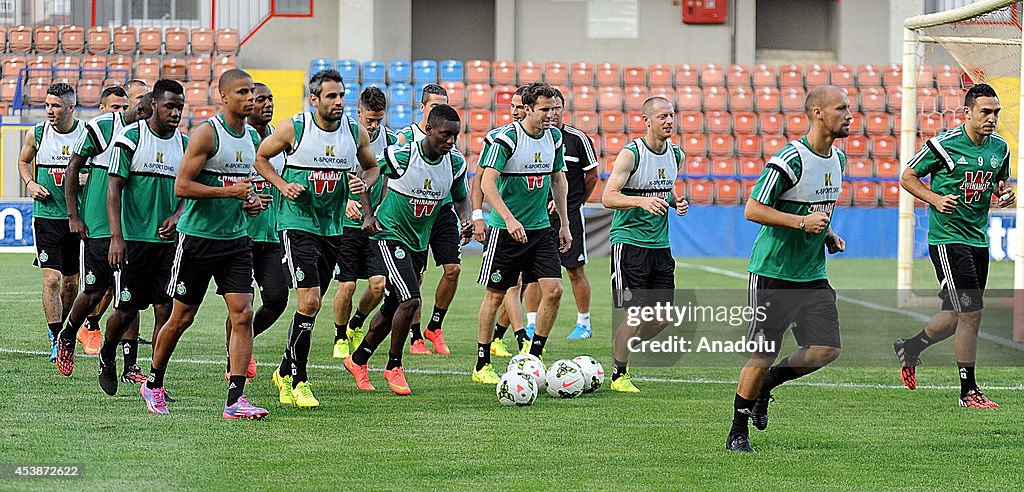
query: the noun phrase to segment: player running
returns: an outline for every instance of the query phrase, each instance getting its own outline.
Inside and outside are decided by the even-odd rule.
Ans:
[[[341,75],[335,69],[317,72],[309,81],[310,102],[316,111],[297,114],[277,128],[260,146],[255,169],[280,191],[284,199],[280,205],[277,227],[283,244],[285,265],[291,287],[297,290],[297,307],[288,334],[288,343],[281,365],[273,376],[281,404],[314,409],[320,405],[312,392],[307,373],[307,363],[313,327],[337,261],[343,229],[342,225],[349,193],[359,193],[364,210],[370,210],[369,193],[364,193],[363,182],[353,175],[350,183],[348,177],[358,161],[363,170],[366,186],[372,186],[379,174],[367,131],[355,120],[345,115],[343,107],[345,91]],[[287,151],[286,163],[282,175],[275,172],[269,159]],[[364,222],[364,229],[372,226],[372,214]]]
[[[641,111],[647,129],[645,135],[627,144],[615,159],[602,199],[603,206],[614,210],[610,235],[612,250],[611,278],[615,308],[654,306],[660,302],[670,303],[673,299],[675,262],[670,247],[667,209],[674,208],[678,216],[686,215],[689,203],[674,191],[675,180],[684,158],[682,150],[670,141],[674,130],[674,108],[670,101],[662,97],[652,97],[645,101]],[[636,335],[649,340],[666,327],[665,323],[653,323],[633,328],[624,319],[616,329],[613,348],[614,368],[610,388],[615,391],[634,393],[641,391],[631,382],[627,369],[629,351],[628,340]]]
[[[510,124],[498,133],[483,160],[481,189],[493,209],[488,222],[490,226],[479,281],[487,287],[478,315],[478,354],[472,380],[479,383],[496,384],[499,378],[491,365],[489,347],[494,335],[495,314],[508,289],[518,283],[521,273],[524,283],[539,281],[542,292],[542,300],[538,315],[537,329],[529,348],[531,354],[540,357],[558,310],[562,292],[559,252],[568,250],[572,243],[566,213],[566,185],[561,132],[547,125],[551,112],[558,103],[557,94],[551,86],[543,83],[532,83],[524,90],[523,100],[527,113],[523,120]],[[553,195],[561,226],[556,237],[550,226],[547,210],[549,192]]]
[[[989,270],[989,240],[987,232],[992,193],[997,193],[999,208],[1013,207],[1016,198],[1010,182],[1010,153],[1007,142],[995,131],[1001,108],[997,94],[989,85],[979,84],[972,87],[965,96],[965,123],[931,138],[913,157],[901,177],[901,186],[916,197],[929,204],[928,238],[929,252],[940,286],[941,311],[932,318],[921,332],[908,339],[898,338],[893,346],[901,366],[901,380],[911,391],[917,387],[916,370],[921,352],[932,345],[955,335],[954,349],[961,385],[959,406],[987,409],[1000,407],[982,393],[975,380],[977,339],[984,306],[983,297]],[[923,176],[931,176],[931,187],[920,182]]]
[[[418,141],[386,148],[380,159],[381,172],[389,178],[386,185],[388,189],[379,208],[374,211],[381,231],[374,236],[380,257],[388,272],[386,295],[383,306],[372,320],[366,337],[344,364],[354,377],[358,388],[364,390],[375,390],[369,380],[367,361],[390,331],[391,343],[384,375],[392,392],[401,395],[411,394],[402,365],[402,352],[414,315],[420,304],[420,280],[426,265],[426,256],[434,222],[443,211],[445,202],[453,199],[462,221],[463,235],[468,238],[470,231],[468,192],[465,176],[466,164],[461,154],[453,149],[460,129],[460,120],[457,112],[448,105],[440,105],[431,110],[424,128],[426,136]]]
[[[762,225],[754,242],[749,267],[749,292],[751,308],[765,312],[764,320],[751,320],[747,339],[762,339],[776,348],[773,352],[753,353],[741,371],[734,401],[733,423],[726,441],[726,449],[738,452],[755,452],[748,438],[748,419],[761,431],[768,425],[768,406],[774,389],[784,383],[820,369],[836,359],[841,350],[836,294],[828,282],[825,263],[825,249],[834,254],[845,250],[845,241],[829,227],[836,202],[840,194],[846,155],[833,146],[834,140],[848,136],[852,115],[845,91],[835,86],[818,86],[809,91],[805,100],[805,111],[812,124],[806,137],[791,142],[770,158],[764,171],[753,188],[745,209],[745,218]],[[790,326],[800,348],[772,367],[783,336]]]

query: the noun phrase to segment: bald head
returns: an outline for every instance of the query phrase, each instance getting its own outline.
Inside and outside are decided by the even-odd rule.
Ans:
[[[647,98],[642,107],[642,114],[649,117],[660,111],[667,110],[671,112],[672,110],[672,103],[667,98],[659,96]]]
[[[840,101],[845,95],[845,91],[837,86],[829,85],[816,86],[807,92],[804,106],[806,115],[812,116],[813,108],[822,108],[828,106],[834,105]]]
[[[815,87],[808,91],[805,101],[805,111],[811,124],[810,134],[819,135],[825,138],[844,138],[848,136],[850,124],[853,118],[847,94],[844,90],[835,86],[825,85]]]

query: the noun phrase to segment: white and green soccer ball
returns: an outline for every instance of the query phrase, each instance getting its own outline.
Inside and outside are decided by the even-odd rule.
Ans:
[[[517,354],[512,357],[509,362],[507,369],[509,371],[522,367],[522,363],[526,360],[530,360],[531,359],[540,362],[539,358],[531,354],[526,353],[522,354]]]
[[[505,406],[528,406],[533,404],[537,397],[539,390],[533,378],[526,374],[515,371],[510,371],[503,375],[496,386],[496,394],[499,402]]]
[[[585,377],[582,370],[579,365],[572,361],[563,359],[554,362],[548,369],[546,375],[547,391],[550,396],[560,398],[574,398],[582,394],[585,386]]]
[[[590,356],[584,355],[574,357],[573,362],[580,366],[583,372],[585,385],[584,386],[584,393],[591,393],[597,391],[603,384],[605,377],[603,366],[597,360]]]
[[[535,356],[528,354],[518,354],[510,362],[507,369],[509,371],[516,371],[524,373],[532,377],[535,381],[540,392],[546,390],[546,369],[543,363]]]

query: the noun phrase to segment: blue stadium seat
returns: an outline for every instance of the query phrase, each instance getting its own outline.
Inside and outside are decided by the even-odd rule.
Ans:
[[[358,61],[349,59],[341,59],[337,61],[336,68],[342,76],[345,81],[359,82],[360,72],[360,64]]]
[[[378,82],[382,84],[386,82],[386,63],[379,61],[367,61],[362,64],[362,68],[361,83],[365,84],[370,83]]]
[[[439,65],[439,77],[441,82],[464,82],[464,62],[457,60],[442,60]]]
[[[415,83],[412,88],[413,106],[418,107],[420,103],[424,87],[428,84],[426,83]]]
[[[416,103],[414,111],[412,113],[412,121],[417,122],[419,122],[422,118],[422,112],[419,108],[419,107],[418,103],[417,105]]]
[[[346,81],[344,82],[345,88],[345,98],[344,102],[346,108],[350,107],[354,108],[358,106],[359,99],[362,89],[359,83]]]
[[[413,98],[412,88],[406,84],[393,84],[389,86],[387,94],[388,106],[403,106],[407,107],[412,104]]]
[[[418,60],[413,62],[412,66],[413,70],[413,83],[438,83],[438,65],[436,61],[432,60]]]
[[[364,81],[362,87],[364,88],[370,86],[374,86],[380,88],[386,95],[388,91],[388,86],[383,81],[379,82],[370,82]]]
[[[357,114],[358,109],[357,105],[348,105],[346,97],[345,115],[353,119],[358,120],[358,112]],[[356,98],[355,101],[358,102],[358,98]]]
[[[402,106],[397,106],[389,109],[388,114],[388,126],[396,130],[409,126],[412,122],[412,113],[408,111]]]
[[[410,62],[406,61],[390,61],[387,66],[387,80],[388,84],[406,84],[410,83],[412,79],[411,66]]]
[[[309,70],[310,75],[313,75],[321,71],[335,68],[333,61],[329,59],[320,58],[316,59],[313,59],[310,61]]]

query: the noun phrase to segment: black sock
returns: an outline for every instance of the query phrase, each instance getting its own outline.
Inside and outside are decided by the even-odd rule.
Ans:
[[[913,337],[906,340],[904,347],[905,352],[909,355],[914,357],[918,356],[928,347],[935,342],[929,338],[925,330],[923,330]]]
[[[70,319],[65,321],[62,325],[63,329],[59,331],[59,337],[65,340],[74,340],[77,334],[78,328],[74,327]]]
[[[138,339],[130,339],[128,340],[122,340],[121,343],[122,352],[124,360],[124,366],[126,370],[131,367],[137,365],[138,345]]]
[[[288,349],[286,346],[285,352],[286,352],[279,367],[279,374],[281,377],[290,376],[292,369],[292,363],[290,358],[288,355]]]
[[[388,361],[386,365],[385,369],[389,370],[394,369],[402,366],[402,353],[398,352],[397,354],[393,352],[388,352]]]
[[[530,341],[525,329],[521,329],[513,333],[516,338],[519,350],[522,350],[523,346]]]
[[[537,335],[535,332],[529,351],[530,354],[538,357],[542,356],[544,347],[546,343],[548,337]]]
[[[151,366],[150,373],[147,379],[147,387],[150,389],[160,388],[164,386],[164,377],[165,369],[157,369]]]
[[[433,313],[429,322],[428,321],[427,330],[431,331],[435,331],[441,329],[445,317],[448,309],[443,309],[435,305],[433,309]]]
[[[306,369],[311,340],[311,334],[315,322],[315,318],[296,312],[293,318],[293,322],[289,335],[289,345],[292,361],[292,367],[293,387],[299,383],[307,380],[307,373]]]
[[[335,342],[342,340],[347,340],[347,325],[343,324],[340,325],[336,323],[335,326]]]
[[[613,359],[613,365],[612,381],[614,381],[625,374],[627,370],[627,363]]]
[[[491,363],[490,356],[489,343],[478,343],[478,354],[477,361],[475,369],[479,371],[481,369],[486,365]]]
[[[55,323],[48,323],[48,328],[50,332],[53,336],[55,340],[60,333],[63,326],[63,322],[57,322]]]
[[[229,379],[227,398],[227,405],[230,406],[236,403],[243,394],[245,385],[246,377],[243,375],[236,376],[232,375]]]
[[[100,350],[100,358],[106,363],[114,361],[116,357],[116,351],[119,344],[117,343],[111,342],[104,340]]]
[[[423,338],[421,331],[420,323],[411,323],[410,338],[410,344],[411,344],[418,340],[422,340]]]
[[[362,312],[357,309],[356,313],[352,317],[349,323],[352,329],[358,329],[362,327],[364,322],[368,315],[368,314]]]
[[[736,393],[734,401],[734,414],[732,426],[730,430],[730,435],[737,434],[747,435],[749,431],[748,428],[748,423],[755,400],[748,400]]]
[[[784,359],[774,366],[770,367],[763,383],[761,391],[762,394],[767,394],[780,385],[787,381],[795,379],[801,376],[792,368],[788,364],[788,359]]]
[[[88,316],[87,319],[89,326],[88,331],[98,331],[100,328],[101,316]]]
[[[351,356],[353,361],[356,365],[366,365],[377,347],[369,344],[365,337],[358,347],[356,347]]]
[[[493,339],[502,339],[507,331],[508,327],[500,324],[496,324],[495,326]]]
[[[957,366],[958,366],[961,389],[961,397],[966,396],[968,392],[978,389],[975,378],[975,363],[966,363],[958,361]]]

